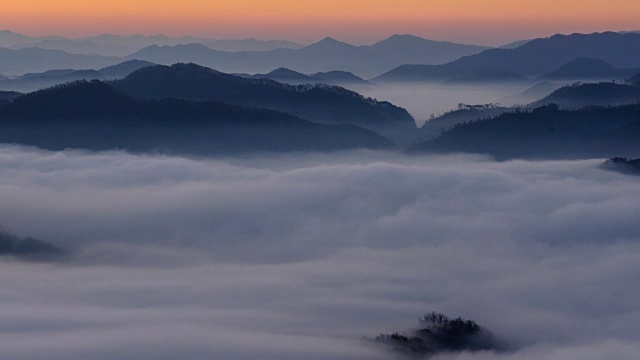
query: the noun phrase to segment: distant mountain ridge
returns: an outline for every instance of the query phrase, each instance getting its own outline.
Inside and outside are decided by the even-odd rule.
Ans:
[[[640,68],[632,69],[623,69],[615,67],[603,60],[590,58],[577,58],[562,66],[552,72],[542,76],[541,79],[570,80],[585,80],[589,79],[604,80],[624,79],[640,71]]]
[[[199,44],[168,46],[150,46],[130,55],[129,57],[167,65],[180,62],[190,62],[205,66],[210,66],[222,71],[232,73],[265,73],[273,69],[283,67],[305,73],[313,73],[337,70],[348,71],[360,76],[373,76],[396,66],[408,63],[421,63],[438,64],[453,60],[465,55],[476,54],[488,48],[479,46],[458,44],[428,40],[408,35],[396,35],[372,45],[356,46],[330,38],[326,38],[318,42],[299,49],[277,49],[260,52],[228,52],[218,51]]]
[[[75,70],[71,69],[51,70],[40,73],[28,73],[13,79],[0,79],[0,90],[9,91],[29,92],[57,85],[80,80],[111,80],[125,77],[132,72],[148,66],[156,65],[155,64],[138,60],[125,61],[126,62],[96,70]]]
[[[0,73],[7,75],[20,75],[31,72],[42,72],[57,69],[91,69],[100,68],[113,65],[122,62],[121,58],[97,55],[71,54],[64,51],[35,48],[28,48],[16,50],[0,48]]]
[[[265,74],[257,74],[247,77],[262,79],[268,79],[292,85],[309,84],[314,84],[318,83],[342,85],[344,84],[351,85],[357,84],[359,85],[370,84],[369,82],[349,72],[343,71],[337,71],[321,72],[313,74],[305,74],[285,68],[279,68]]]
[[[332,126],[313,123],[281,112],[238,106],[212,101],[198,102],[174,99],[151,100],[137,99],[123,93],[100,81],[87,82],[83,81],[58,86],[24,95],[0,108],[0,142],[38,146],[47,149],[59,150],[67,148],[80,148],[92,150],[122,149],[137,152],[151,152],[159,150],[184,154],[209,155],[263,151],[326,151],[358,148],[385,149],[393,146],[391,142],[373,132],[351,125]]]
[[[381,82],[408,81],[443,81],[454,77],[473,76],[480,76],[484,74],[509,73],[530,77],[535,77],[547,74],[578,58],[591,58],[600,59],[616,67],[623,68],[640,68],[640,34],[631,33],[625,34],[606,32],[607,33],[556,35],[548,38],[532,40],[523,45],[513,49],[491,49],[475,55],[467,56],[443,65],[405,65],[398,67],[379,76],[372,80]]]
[[[44,49],[60,50],[75,54],[87,54],[109,56],[125,56],[133,53],[145,47],[153,45],[172,45],[196,43],[203,44],[213,49],[224,51],[264,51],[282,48],[298,49],[304,47],[305,45],[290,41],[282,40],[236,39],[215,39],[187,36],[176,38],[163,35],[139,35],[123,36],[106,34],[82,38],[69,38],[57,36],[35,37],[28,36],[5,30],[0,32],[0,47],[15,49],[31,48],[36,47]]]

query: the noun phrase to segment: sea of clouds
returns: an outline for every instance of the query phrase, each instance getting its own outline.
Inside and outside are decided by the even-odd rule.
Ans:
[[[8,257],[0,258],[0,358],[16,360],[127,359],[392,359],[399,356],[369,341],[380,333],[411,331],[422,313],[433,311],[470,318],[492,331],[506,351],[439,355],[438,359],[477,360],[545,360],[636,359],[640,349],[640,178],[599,169],[601,159],[582,161],[498,162],[479,156],[411,156],[382,152],[264,155],[211,159],[193,159],[161,155],[140,156],[123,153],[52,152],[4,145],[0,149],[0,225],[21,237],[32,236],[69,249],[71,257],[54,263],[23,262]]]

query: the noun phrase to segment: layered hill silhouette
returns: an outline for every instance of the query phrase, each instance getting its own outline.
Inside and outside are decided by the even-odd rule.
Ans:
[[[552,72],[571,61],[580,58],[600,59],[618,68],[640,68],[640,59],[637,55],[640,51],[640,34],[605,32],[607,33],[556,35],[548,38],[532,40],[523,45],[513,49],[490,49],[479,54],[467,56],[443,65],[403,65],[381,75],[373,80],[378,82],[409,81],[441,81],[456,77],[473,77],[504,73],[520,75],[530,77],[538,77]]]
[[[588,58],[578,58],[541,77],[544,79],[555,80],[587,80],[591,79],[600,80],[605,80],[624,79],[638,72],[640,69],[623,69],[615,67],[603,60]]]
[[[193,64],[177,64],[170,66],[154,66],[141,69],[120,80],[111,83],[114,87],[135,97],[156,99],[167,98],[176,98],[192,100],[214,100],[238,105],[262,108],[285,112],[318,123],[333,125],[348,124],[360,126],[377,132],[399,143],[404,143],[412,136],[416,128],[414,120],[406,110],[386,102],[374,100],[337,86],[321,85],[305,85],[293,86],[266,79],[254,79],[231,75]]]
[[[305,74],[285,68],[278,68],[266,74],[257,74],[249,77],[260,79],[268,79],[292,85],[311,84],[315,84],[319,83],[341,85],[361,85],[370,84],[369,82],[349,72],[343,71],[335,71],[321,72],[313,74]]]
[[[418,141],[425,141],[436,137],[458,125],[473,121],[489,119],[501,114],[515,111],[515,108],[503,107],[491,104],[481,105],[467,105],[462,104],[455,110],[450,111],[440,116],[427,121],[418,129],[416,139]]]
[[[216,68],[221,71],[232,73],[265,73],[276,68],[284,67],[305,73],[313,73],[337,70],[348,71],[360,76],[368,77],[376,75],[400,65],[410,63],[439,64],[454,60],[463,56],[479,53],[488,48],[474,45],[466,45],[428,40],[409,35],[396,35],[370,46],[356,46],[330,38],[326,38],[318,42],[299,49],[276,49],[268,51],[256,51],[226,52],[212,49],[202,44],[194,44],[170,46],[150,46],[130,55],[129,58],[145,60],[160,64],[168,65],[180,62],[197,64]]]
[[[609,82],[602,82],[600,83],[594,83],[576,84],[560,88],[542,99],[531,104],[530,107],[539,107],[545,105],[555,104],[565,108],[578,108],[590,106],[613,106],[636,103],[640,103],[640,86],[636,86]]]
[[[628,105],[617,107],[591,107],[578,110],[563,110],[553,104],[530,111],[521,111],[501,115],[492,119],[461,124],[434,139],[414,145],[409,151],[420,153],[473,153],[490,154],[500,159],[521,158],[551,158],[560,159],[609,157],[614,156],[632,156],[640,151],[640,105]]]
[[[78,54],[73,54],[59,50],[42,49],[33,47],[35,48],[26,48],[17,50],[0,48],[0,73],[7,75],[19,75],[31,72],[43,72],[55,69],[92,69],[100,68],[117,64],[123,61],[121,58],[98,55]]]
[[[561,83],[553,83],[548,81],[544,81],[536,84],[522,92],[521,93],[509,96],[503,98],[498,101],[500,103],[508,106],[519,105],[526,105],[539,100],[549,95],[563,86]]]
[[[9,91],[29,92],[49,87],[60,84],[82,80],[111,80],[125,77],[132,72],[144,67],[155,65],[149,62],[138,60],[131,60],[122,63],[97,70],[75,70],[71,69],[55,70],[51,70],[40,73],[28,73],[12,79],[0,79],[0,90]]]
[[[130,60],[114,65],[103,68],[98,70],[104,80],[105,79],[110,80],[123,78],[127,76],[133,72],[145,67],[156,65],[157,64],[146,61],[134,59],[135,60]]]
[[[203,44],[213,49],[224,51],[265,51],[282,48],[299,49],[305,45],[289,41],[277,40],[241,39],[212,39],[189,36],[174,38],[162,35],[139,35],[123,36],[106,34],[84,38],[70,38],[57,36],[33,37],[12,32],[4,29],[0,34],[0,47],[15,49],[31,48],[35,47],[43,49],[60,50],[74,54],[91,54],[109,56],[124,56],[129,55],[145,47],[153,45],[171,45],[197,43]]]
[[[281,112],[231,105],[214,101],[199,102],[175,99],[149,100],[133,98],[100,81],[82,81],[58,86],[24,95],[0,108],[0,142],[29,145],[55,150],[78,148],[93,150],[121,149],[136,152],[166,151],[171,153],[204,155],[227,154],[261,151],[321,151],[360,148],[381,149],[393,147],[392,143],[371,131],[350,125],[331,126],[313,123]]]

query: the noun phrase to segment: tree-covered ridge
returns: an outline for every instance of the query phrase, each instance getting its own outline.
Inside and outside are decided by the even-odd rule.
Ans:
[[[264,151],[327,151],[359,148],[384,149],[394,147],[391,142],[371,131],[351,125],[328,125],[318,124],[281,112],[223,103],[216,101],[194,101],[171,98],[155,99],[140,99],[132,97],[100,81],[80,81],[61,85],[27,94],[0,108],[0,142],[37,146],[53,150],[76,148],[95,150],[120,149],[137,152],[154,152],[158,150],[182,154],[210,155]]]
[[[611,82],[602,82],[598,83],[578,83],[560,88],[544,98],[532,104],[531,107],[537,107],[545,105],[554,104],[567,108],[578,108],[590,106],[615,106],[636,103],[640,103],[640,86],[630,85]]]
[[[419,356],[428,356],[443,352],[470,351],[493,350],[499,348],[492,334],[472,320],[465,319],[460,317],[452,319],[441,313],[432,312],[420,318],[420,327],[408,334],[393,333],[389,334],[381,334],[375,338],[376,342],[383,344],[398,352],[408,355]]]
[[[22,259],[39,260],[43,260],[63,255],[67,252],[60,248],[44,241],[29,237],[21,238],[5,230],[0,227],[0,256],[4,256],[11,255]]]
[[[236,76],[193,64],[176,64],[171,66],[154,66],[141,69],[120,80],[111,83],[114,87],[135,97],[160,99],[168,97],[200,101],[213,100],[239,105],[262,108],[285,112],[318,123],[333,125],[340,124],[348,124],[360,126],[377,132],[399,143],[406,142],[413,134],[416,128],[414,120],[406,110],[386,102],[365,97],[355,92],[336,86],[320,84],[292,85],[284,84],[268,79],[258,79]]]
[[[605,161],[601,166],[603,168],[609,170],[617,171],[622,173],[636,175],[640,175],[640,158],[636,159],[631,159],[624,157],[614,157]]]
[[[476,153],[489,154],[501,159],[510,158],[580,158],[609,157],[615,154],[631,156],[640,152],[640,104],[615,107],[589,107],[576,110],[561,109],[556,105],[549,105],[531,110],[519,109],[512,113],[506,113],[491,119],[461,123],[434,139],[413,145],[409,150],[413,152],[462,153]]]

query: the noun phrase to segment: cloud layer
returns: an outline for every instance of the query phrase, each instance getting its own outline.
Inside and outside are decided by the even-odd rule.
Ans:
[[[178,358],[295,359],[386,359],[395,356],[365,340],[384,332],[415,328],[418,316],[433,310],[476,320],[505,342],[510,350],[503,354],[480,353],[443,356],[458,359],[633,359],[640,349],[637,327],[640,316],[640,225],[638,221],[640,190],[637,178],[599,170],[599,161],[496,162],[480,157],[408,157],[396,154],[363,152],[267,156],[209,160],[159,156],[137,156],[121,153],[43,152],[28,148],[4,146],[0,152],[0,224],[19,235],[36,237],[70,249],[76,255],[65,264],[33,264],[0,258],[0,347],[3,357],[14,359],[174,359]]]

